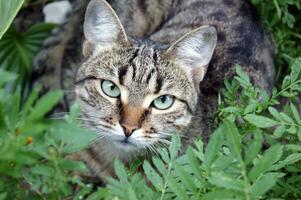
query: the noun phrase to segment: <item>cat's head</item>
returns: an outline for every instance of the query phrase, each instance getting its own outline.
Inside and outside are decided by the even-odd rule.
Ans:
[[[86,59],[78,71],[76,89],[77,99],[80,103],[83,120],[88,128],[95,130],[100,136],[104,140],[114,148],[127,152],[139,152],[147,149],[151,149],[158,144],[164,144],[168,142],[170,134],[188,125],[196,109],[198,99],[199,85],[204,76],[215,47],[217,38],[215,28],[208,26],[203,26],[188,33],[167,48],[161,48],[148,42],[139,42],[128,37],[117,16],[109,4],[102,0],[92,0],[87,8],[84,27],[84,32],[86,40],[84,43],[83,52]]]

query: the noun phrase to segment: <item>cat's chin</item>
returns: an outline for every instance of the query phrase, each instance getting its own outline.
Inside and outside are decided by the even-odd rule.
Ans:
[[[137,144],[136,145],[133,141],[126,138],[121,138],[123,139],[113,141],[113,145],[119,150],[121,151],[132,152],[136,152],[140,150]]]

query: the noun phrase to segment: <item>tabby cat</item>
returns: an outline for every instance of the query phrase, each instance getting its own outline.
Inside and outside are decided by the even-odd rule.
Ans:
[[[169,144],[171,133],[179,132],[185,145],[189,144],[197,137],[207,137],[214,127],[214,114],[217,103],[217,95],[226,77],[232,77],[235,64],[239,64],[250,76],[252,80],[256,85],[269,91],[273,85],[274,77],[274,46],[269,34],[262,27],[258,21],[255,11],[248,1],[236,0],[136,0],[91,0],[85,13],[84,27],[83,62],[78,70],[76,77],[76,97],[81,107],[81,117],[85,126],[95,131],[98,135],[98,139],[86,150],[78,153],[77,157],[85,162],[91,171],[92,176],[104,178],[113,174],[113,162],[117,158],[128,164],[137,156],[144,156],[155,151],[157,147]]]

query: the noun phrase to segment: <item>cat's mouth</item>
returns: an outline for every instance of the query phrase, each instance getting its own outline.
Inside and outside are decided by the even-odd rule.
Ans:
[[[125,137],[119,140],[115,141],[116,145],[120,146],[124,148],[124,147],[127,148],[135,147],[138,145],[134,143],[136,142],[131,141],[131,139],[127,137]]]
[[[124,145],[135,145],[130,141],[129,140],[127,137],[121,140],[120,141],[121,144]]]

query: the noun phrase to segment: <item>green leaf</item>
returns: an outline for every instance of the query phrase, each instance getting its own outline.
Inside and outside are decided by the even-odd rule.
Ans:
[[[58,122],[51,125],[49,132],[50,130],[50,136],[57,139],[63,143],[65,144],[63,151],[65,153],[73,153],[81,150],[87,147],[97,136],[94,132],[91,131],[76,125],[77,124],[71,124]]]
[[[285,163],[287,165],[295,163],[301,160],[301,153],[294,153],[285,158],[286,159],[282,162]]]
[[[272,107],[268,107],[268,109],[270,113],[276,120],[281,121],[282,121],[281,115],[280,114],[276,109]]]
[[[277,138],[283,137],[282,136],[284,133],[286,129],[285,130],[285,126],[281,125],[282,126],[279,126],[275,129],[274,134]]]
[[[86,200],[96,200],[105,199],[103,198],[108,197],[108,192],[107,188],[99,188],[98,190],[87,197]]]
[[[200,164],[197,159],[197,157],[196,157],[192,148],[192,147],[189,146],[186,152],[188,161],[189,164],[193,173],[200,179],[202,179],[202,173],[200,168]]]
[[[0,69],[0,78],[1,76],[0,81],[0,87],[3,87],[1,86],[10,81],[11,81],[15,80],[17,77],[17,75],[13,73],[6,71],[2,69]]]
[[[183,189],[177,182],[177,181],[168,175],[166,175],[164,176],[168,184],[168,185],[172,190],[179,198],[179,199],[188,200],[189,200],[189,198],[186,193]]]
[[[225,125],[223,124],[219,126],[219,127],[211,136],[207,148],[206,146],[205,155],[204,164],[208,172],[209,171],[210,171],[211,166],[215,159],[216,159],[221,147],[222,143],[222,139],[224,135],[225,127]]]
[[[42,45],[44,40],[48,35],[55,25],[52,24],[41,23],[32,26],[28,31],[24,32],[18,32],[12,27],[5,33],[3,37],[0,41],[0,67],[10,71],[14,71],[15,73],[20,75],[14,83],[14,88],[17,85],[25,89],[27,81],[30,77],[32,63],[34,56],[38,53],[39,49]],[[13,0],[11,1],[17,1]]]
[[[278,122],[269,118],[261,116],[260,116],[253,114],[249,114],[244,117],[245,121],[246,120],[250,123],[257,127],[261,128],[265,128],[272,127],[278,124]]]
[[[298,123],[301,123],[301,121],[299,113],[297,110],[296,106],[292,103],[290,103],[290,109],[295,119]]]
[[[163,187],[163,179],[161,177],[153,168],[149,163],[150,162],[146,161],[143,164],[143,169],[145,174],[148,179],[153,185],[155,187],[157,187],[160,191]]]
[[[172,137],[172,141],[170,146],[169,147],[170,159],[173,160],[175,159],[178,154],[179,150],[181,146],[180,144],[181,142],[180,143],[180,138],[178,134],[173,134]]]
[[[278,179],[279,178],[285,175],[286,174],[280,173],[269,173],[265,174],[255,181],[253,185],[251,186],[250,191],[250,192],[254,199],[256,198],[256,199],[263,195],[270,189],[275,185]]]
[[[212,172],[210,178],[209,176],[209,181],[210,183],[219,187],[225,188],[231,190],[242,192],[245,190],[245,185],[244,181],[238,179],[230,176],[228,174],[221,172]]]
[[[294,122],[291,117],[286,114],[282,112],[281,111],[280,115],[283,121],[290,123],[294,123]]]
[[[254,135],[254,138],[252,142],[248,147],[245,154],[245,163],[248,164],[254,160],[254,159],[258,154],[262,146],[263,141],[263,137],[261,132],[256,131],[253,135]]]
[[[230,143],[229,148],[231,148],[233,153],[234,153],[236,158],[238,158],[242,163],[241,152],[241,136],[240,136],[238,131],[234,123],[227,120],[224,121],[226,129],[227,137],[229,139]]]
[[[229,190],[223,189],[221,190],[217,190],[209,192],[204,194],[201,199],[204,200],[224,200],[237,199],[234,197],[237,197],[237,193],[233,191]],[[242,197],[241,199],[243,199]]]
[[[22,110],[22,115],[24,119],[27,115],[28,115],[30,110],[31,110],[34,103],[38,98],[39,93],[41,89],[41,87],[39,86],[35,86],[29,95],[28,98],[27,98]]]
[[[236,65],[235,68],[236,73],[238,76],[238,77],[236,76],[235,79],[238,80],[243,87],[247,87],[252,86],[250,80],[249,76],[245,73],[239,65]]]
[[[127,188],[128,199],[134,200],[138,200],[138,199],[133,188],[131,184],[129,184],[128,183]]]
[[[291,74],[290,72],[291,81],[294,82],[297,80],[300,74],[301,70],[301,58],[296,58],[298,59],[295,59],[291,67]]]
[[[83,172],[87,172],[87,168],[84,163],[80,161],[70,160],[62,160],[59,164],[60,168],[64,170],[73,171]]]
[[[182,182],[186,187],[189,192],[190,190],[195,193],[197,193],[197,189],[195,185],[195,181],[194,183],[193,178],[188,172],[187,173],[184,169],[180,164],[176,163],[174,163],[174,168],[176,172],[177,176],[179,176],[179,177]]]
[[[278,161],[282,155],[283,149],[283,148],[281,145],[277,144],[268,149],[264,154],[258,161],[256,165],[252,168],[249,174],[249,177],[251,181],[255,181],[260,175],[267,171],[272,167],[274,163]]]
[[[20,9],[21,9],[21,7],[24,2],[24,0],[0,0],[0,39],[1,39],[3,35],[7,30]]]
[[[114,163],[114,167],[116,175],[122,183],[127,183],[128,181],[128,177],[124,166],[117,158]]]
[[[32,112],[29,115],[27,119],[30,121],[38,120],[48,113],[59,101],[62,97],[63,96],[63,92],[59,90],[55,90],[57,91],[53,91],[49,92],[41,98],[38,101],[34,107]]]

